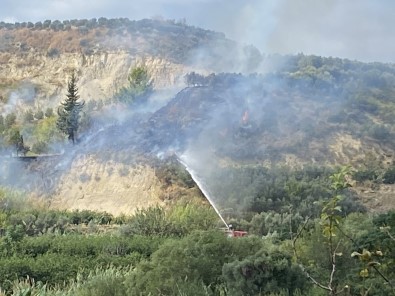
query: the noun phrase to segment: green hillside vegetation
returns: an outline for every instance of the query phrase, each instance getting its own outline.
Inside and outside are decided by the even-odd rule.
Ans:
[[[3,293],[15,295],[85,295],[193,295],[328,295],[338,295],[340,291],[354,296],[369,291],[368,295],[389,295],[394,292],[393,281],[395,270],[393,266],[395,241],[395,212],[376,215],[369,214],[351,198],[348,183],[349,170],[344,168],[330,173],[315,172],[315,179],[311,170],[295,172],[277,172],[260,193],[264,195],[285,190],[286,194],[301,202],[285,206],[281,203],[271,203],[271,209],[263,211],[260,204],[251,204],[249,212],[232,221],[233,225],[250,233],[246,238],[229,238],[220,229],[220,222],[213,209],[200,197],[187,201],[174,201],[165,208],[155,207],[137,211],[134,215],[115,217],[109,214],[86,211],[55,211],[27,203],[23,194],[3,188],[0,193],[0,227],[2,235],[0,241],[0,283]]]

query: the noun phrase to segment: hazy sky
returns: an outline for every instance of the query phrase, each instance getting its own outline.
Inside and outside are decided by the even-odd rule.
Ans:
[[[130,0],[1,0],[0,20],[12,22],[17,21],[42,21],[46,19],[56,20],[101,17],[127,17],[131,19],[140,19],[161,16],[167,19],[177,19],[185,18],[189,24],[224,32],[229,38],[257,46],[263,53],[301,53],[343,57],[367,61],[374,61],[395,62],[395,0],[389,0],[144,0],[140,1]]]

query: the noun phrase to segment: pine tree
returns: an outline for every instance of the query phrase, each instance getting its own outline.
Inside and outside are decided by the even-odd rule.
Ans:
[[[78,102],[79,97],[78,93],[78,89],[76,85],[77,79],[74,72],[73,72],[69,81],[68,80],[67,98],[61,105],[58,109],[58,115],[57,126],[60,131],[67,135],[69,140],[75,143],[76,132],[77,132],[79,125],[80,113],[85,103],[86,102]]]
[[[146,68],[141,66],[132,69],[128,77],[129,85],[120,89],[118,93],[116,94],[116,98],[121,102],[129,104],[143,102],[147,99],[152,92],[152,82],[150,77]]]

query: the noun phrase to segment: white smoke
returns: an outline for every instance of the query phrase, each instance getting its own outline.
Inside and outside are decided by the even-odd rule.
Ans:
[[[0,114],[5,116],[20,109],[24,106],[33,104],[35,100],[36,94],[36,90],[33,84],[27,83],[23,83],[15,90],[10,92],[10,93],[4,104],[0,106]]]

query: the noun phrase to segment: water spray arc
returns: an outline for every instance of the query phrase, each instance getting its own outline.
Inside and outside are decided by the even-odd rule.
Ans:
[[[179,162],[183,165],[197,185],[210,204],[214,209],[217,214],[225,225],[228,230],[229,230],[229,226],[226,222],[224,218],[222,216],[212,200],[208,191],[205,187],[203,181],[198,177],[196,172],[191,168],[188,166],[186,162],[181,158],[185,158],[182,156],[177,155],[177,158]]]

